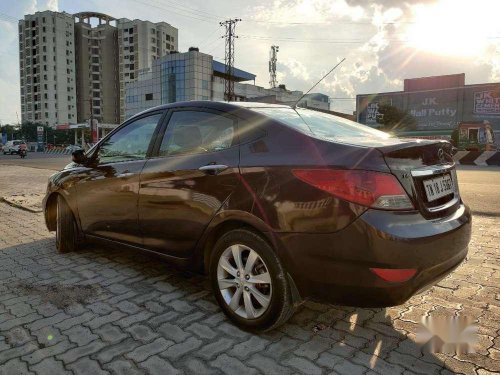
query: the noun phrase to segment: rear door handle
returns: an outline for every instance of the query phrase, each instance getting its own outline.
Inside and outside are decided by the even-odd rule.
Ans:
[[[215,164],[211,164],[200,167],[199,170],[201,171],[211,175],[216,175],[221,172],[228,168],[228,166],[227,165]]]

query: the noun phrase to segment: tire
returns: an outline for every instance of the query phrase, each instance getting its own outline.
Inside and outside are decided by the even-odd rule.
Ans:
[[[65,253],[74,251],[78,249],[78,228],[73,213],[62,196],[58,195],[57,200],[56,236],[56,248],[59,253]]]
[[[272,248],[261,236],[247,229],[237,229],[226,233],[217,241],[212,251],[209,269],[210,281],[218,304],[229,319],[242,329],[254,332],[262,332],[271,330],[285,323],[294,313],[291,290],[285,271],[279,259]],[[237,268],[234,253],[241,255],[241,266]],[[244,267],[253,264],[249,272]],[[236,274],[238,269],[242,272]]]

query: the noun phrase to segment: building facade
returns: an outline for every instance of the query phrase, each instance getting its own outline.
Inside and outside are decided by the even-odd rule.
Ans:
[[[19,34],[19,49],[21,109],[21,116],[22,122],[37,122],[49,125],[75,123],[77,118],[75,57],[74,32],[74,20],[71,14],[45,11],[26,16],[18,22]]]
[[[125,118],[155,106],[179,101],[202,100],[223,101],[224,95],[225,65],[214,60],[212,56],[201,52],[196,48],[190,48],[189,52],[168,54],[154,61],[151,70],[140,72],[138,81],[127,84],[125,98]],[[270,88],[265,88],[246,82],[255,81],[256,75],[234,67],[234,88],[237,101],[259,101],[275,103],[295,104],[304,94],[300,91],[288,91],[284,87]],[[328,97],[323,94],[308,94],[300,101],[300,105],[325,110],[329,109]]]
[[[74,15],[75,19],[76,70],[77,90],[77,117],[80,124],[92,117],[100,123],[115,124],[120,123],[119,102],[118,46],[118,32],[116,27],[111,24],[115,19],[104,14],[92,12],[82,12]],[[91,19],[97,20],[98,24],[94,28],[91,24]]]
[[[465,85],[465,74],[451,75],[410,79],[404,80],[404,90],[397,92],[378,93],[357,95],[356,102],[356,109],[359,122],[374,127],[381,126],[377,123],[378,107],[382,104],[390,104],[411,115],[415,119],[416,125],[414,130],[399,132],[399,134],[408,135],[448,138],[460,122],[480,122],[487,121],[491,124],[496,139],[500,141],[500,83],[492,83]]]
[[[155,60],[178,49],[178,29],[164,22],[153,23],[148,21],[122,19],[116,20],[111,16],[95,12],[83,12],[72,15],[64,12],[45,11],[25,16],[19,23],[19,53],[21,96],[21,116],[23,122],[31,121],[62,127],[71,124],[83,123],[94,117],[100,124],[117,125],[125,119],[125,85],[137,80],[140,72],[151,67]]]
[[[120,89],[120,122],[125,119],[125,88],[128,83],[136,81],[140,73],[152,67],[154,61],[163,56],[178,50],[178,30],[174,27],[167,23],[163,22],[154,23],[137,19],[133,20],[122,18],[117,21],[118,35],[118,57]]]

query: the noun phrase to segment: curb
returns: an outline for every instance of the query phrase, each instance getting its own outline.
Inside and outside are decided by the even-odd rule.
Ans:
[[[3,202],[13,207],[27,211],[33,213],[40,213],[44,211],[40,208],[41,209],[36,209],[25,206],[22,205],[15,202],[13,202],[7,199],[4,198],[6,197],[0,197],[0,202]]]
[[[500,166],[500,152],[496,151],[458,151],[453,158],[456,164],[461,165],[466,165],[489,166]]]

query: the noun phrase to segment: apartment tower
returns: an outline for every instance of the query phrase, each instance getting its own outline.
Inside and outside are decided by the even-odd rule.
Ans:
[[[18,23],[19,31],[19,48],[21,101],[21,116],[22,122],[36,122],[54,126],[60,124],[77,123],[76,92],[75,54],[74,37],[74,23],[72,14],[44,11],[37,12],[33,15],[27,15]]]
[[[120,119],[119,108],[119,85],[118,62],[118,29],[110,23],[116,19],[105,14],[93,12],[82,12],[74,15],[75,23],[76,68],[78,123],[86,122],[91,116],[101,124],[118,124]],[[91,25],[91,20],[95,21],[95,25]]]
[[[178,29],[164,22],[153,23],[148,21],[123,19],[117,20],[108,15],[95,12],[83,12],[72,15],[64,12],[43,11],[30,15],[26,15],[19,23],[20,66],[22,121],[41,122],[52,126],[87,122],[92,117],[102,124],[117,124],[125,120],[125,88],[126,84],[137,80],[140,73],[149,70],[154,60],[178,49]]]

